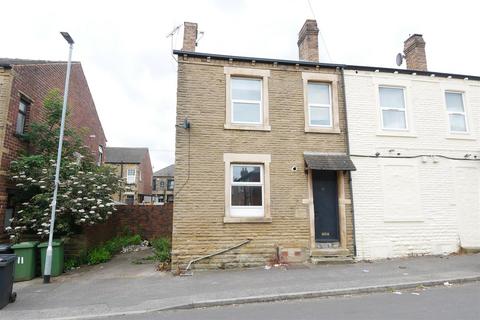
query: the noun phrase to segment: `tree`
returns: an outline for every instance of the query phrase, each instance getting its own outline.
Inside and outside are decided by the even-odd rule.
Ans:
[[[18,191],[14,200],[19,210],[11,220],[11,226],[6,229],[13,241],[18,241],[24,233],[31,233],[36,234],[42,238],[47,237],[49,233],[51,209],[53,194],[57,151],[62,105],[62,98],[59,90],[52,90],[43,101],[47,116],[45,121],[31,124],[23,139],[29,143],[29,148],[19,156],[17,160],[12,161],[9,174]],[[56,235],[67,235],[80,232],[82,226],[94,224],[105,220],[116,211],[113,200],[111,196],[123,189],[123,181],[117,177],[113,169],[107,166],[97,166],[88,148],[82,144],[82,131],[68,126],[65,132],[60,173],[60,183],[58,191],[55,226],[54,231]]]

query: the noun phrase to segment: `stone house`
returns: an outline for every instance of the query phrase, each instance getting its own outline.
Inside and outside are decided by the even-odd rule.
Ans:
[[[114,200],[127,204],[151,203],[152,187],[151,183],[153,173],[148,148],[107,147],[105,151],[105,163],[109,165],[114,166],[120,178],[125,179],[126,185],[126,190],[113,196]]]
[[[346,117],[342,70],[338,65],[319,63],[318,48],[318,29],[315,20],[307,20],[299,33],[299,61],[293,61],[233,56],[195,52],[197,23],[185,23],[183,49],[174,52],[178,57],[177,117],[175,177],[175,201],[173,221],[172,258],[173,266],[184,265],[190,260],[241,244],[235,249],[197,263],[201,267],[253,266],[280,261],[288,262],[348,260],[355,254],[350,183],[350,171],[356,169],[347,155]]]
[[[174,182],[175,166],[176,165],[172,164],[153,173],[152,186],[152,192],[153,202],[160,203],[166,203],[174,202]]]
[[[415,34],[406,40],[404,52],[408,69],[396,69],[347,66],[345,72],[346,98],[350,153],[357,170],[352,173],[357,255],[359,259],[371,259],[430,254],[448,254],[463,249],[480,248],[480,77],[451,74],[428,71],[423,36]]]
[[[9,223],[9,218],[15,214],[12,199],[15,189],[9,182],[7,175],[11,161],[17,157],[19,152],[29,147],[22,138],[23,134],[28,131],[30,123],[39,122],[45,119],[46,113],[43,107],[43,102],[47,94],[53,89],[57,89],[63,92],[67,62],[61,61],[53,61],[0,58],[0,238],[4,229]],[[72,64],[68,102],[70,116],[67,120],[67,126],[85,129],[84,144],[88,147],[100,165],[103,161],[103,155],[106,144],[106,138],[80,62],[73,62]]]

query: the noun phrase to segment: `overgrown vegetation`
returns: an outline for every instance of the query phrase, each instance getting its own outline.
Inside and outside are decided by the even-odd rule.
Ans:
[[[81,254],[77,257],[71,258],[65,262],[65,267],[67,270],[72,269],[84,264],[93,265],[106,262],[110,260],[113,256],[121,251],[125,247],[132,245],[139,245],[142,241],[140,235],[126,235],[122,236],[119,236],[112,239],[97,247],[90,249],[87,253]]]
[[[41,238],[49,237],[51,203],[53,198],[54,181],[58,140],[62,106],[62,98],[59,90],[53,90],[47,96],[43,103],[47,115],[45,121],[38,123],[31,123],[26,133],[22,138],[30,144],[26,151],[18,157],[17,161],[12,161],[9,175],[18,190],[15,200],[17,211],[11,221],[11,226],[6,228],[12,241],[18,242],[24,233],[35,234]],[[98,166],[89,148],[83,144],[85,133],[78,129],[66,127],[64,139],[56,211],[56,218],[54,231],[56,236],[63,236],[81,232],[82,225],[92,225],[105,220],[116,210],[111,196],[117,192],[123,189],[123,180],[119,180],[112,168],[107,166]],[[106,256],[98,253],[98,257]]]
[[[152,247],[153,247],[154,259],[160,262],[170,262],[171,258],[171,245],[169,239],[165,238],[158,238],[151,241]]]

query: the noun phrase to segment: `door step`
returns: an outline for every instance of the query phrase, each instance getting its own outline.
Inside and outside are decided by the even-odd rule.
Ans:
[[[351,254],[347,249],[339,248],[327,248],[325,249],[314,249],[311,251],[311,255],[310,259],[313,264],[325,264],[346,263],[353,263],[353,258]]]
[[[352,263],[354,262],[353,258],[349,256],[335,257],[313,257],[312,255],[311,259],[311,263],[314,264],[341,264]]]

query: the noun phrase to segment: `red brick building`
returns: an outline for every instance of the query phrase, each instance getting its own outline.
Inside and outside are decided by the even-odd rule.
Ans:
[[[26,143],[21,139],[21,135],[28,130],[29,124],[44,120],[46,115],[43,105],[44,97],[53,89],[58,89],[63,95],[67,63],[62,61],[46,61],[15,59],[0,59],[0,238],[9,217],[13,214],[9,195],[14,191],[9,183],[7,175],[11,161],[17,157],[19,151],[27,147]],[[84,137],[84,144],[89,147],[94,157],[103,164],[103,155],[106,144],[106,138],[80,62],[72,62],[68,106],[70,115],[67,121],[67,126],[84,129],[86,133]]]

